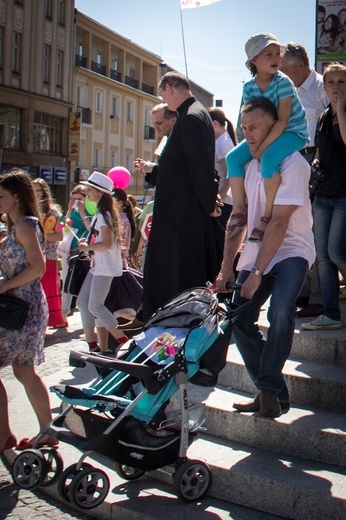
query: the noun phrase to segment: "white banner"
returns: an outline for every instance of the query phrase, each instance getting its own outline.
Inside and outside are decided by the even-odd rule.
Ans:
[[[221,1],[222,0],[180,0],[180,5],[181,9],[194,8],[205,6]]]

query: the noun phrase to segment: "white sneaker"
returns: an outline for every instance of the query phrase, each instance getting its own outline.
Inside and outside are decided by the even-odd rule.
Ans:
[[[304,330],[327,330],[340,329],[341,327],[341,322],[336,320],[331,319],[324,315],[320,315],[317,319],[312,321],[309,323],[304,323],[301,325],[301,329]]]

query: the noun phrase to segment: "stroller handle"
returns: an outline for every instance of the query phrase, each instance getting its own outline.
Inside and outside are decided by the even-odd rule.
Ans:
[[[242,286],[242,284],[235,282],[227,282],[226,285],[226,289],[228,289],[230,291],[240,291]]]

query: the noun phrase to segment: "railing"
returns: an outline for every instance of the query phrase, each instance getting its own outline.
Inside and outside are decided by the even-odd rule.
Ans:
[[[77,106],[77,113],[78,111],[81,115],[82,119],[82,123],[89,124],[91,124],[91,110],[88,108]]]
[[[75,57],[75,66],[83,67],[86,68],[87,60],[87,58],[76,54]]]
[[[136,89],[138,89],[138,80],[135,79],[131,77],[125,75],[125,84],[132,87]]]
[[[144,126],[144,139],[147,140],[155,140],[155,131],[153,127],[148,126]]]
[[[121,82],[121,73],[113,69],[110,70],[110,75],[111,79],[115,80],[116,81]]]
[[[93,61],[91,61],[91,69],[92,71],[100,74],[106,76],[106,71],[107,67],[106,66]]]
[[[154,87],[150,85],[143,82],[142,81],[142,86],[141,90],[146,93],[153,95],[154,95]]]

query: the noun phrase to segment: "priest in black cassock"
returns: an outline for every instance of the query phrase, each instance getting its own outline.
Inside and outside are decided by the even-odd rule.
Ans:
[[[213,282],[219,270],[221,262],[217,246],[222,231],[216,219],[221,213],[218,200],[218,183],[214,168],[215,138],[213,126],[206,108],[191,95],[189,80],[177,72],[169,72],[161,78],[159,85],[159,93],[170,110],[176,110],[179,115],[159,161],[153,218],[144,272],[143,319],[147,320],[157,308],[182,291],[196,286],[205,286],[207,281]]]

